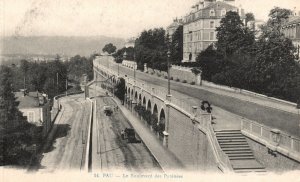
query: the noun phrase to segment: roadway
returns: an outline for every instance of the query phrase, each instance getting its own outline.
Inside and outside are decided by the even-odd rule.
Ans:
[[[96,101],[96,114],[94,118],[93,126],[92,147],[92,171],[97,171],[122,170],[138,172],[153,171],[161,171],[161,169],[157,162],[147,148],[143,142],[139,143],[129,143],[121,138],[121,131],[126,128],[130,128],[132,127],[122,113],[118,110],[114,110],[112,116],[107,116],[104,112],[104,106],[111,106],[111,108],[115,108],[117,105],[112,99],[111,97],[105,95],[105,91],[98,89],[97,92],[97,97],[93,97],[93,101]],[[91,95],[95,96],[95,92],[92,90],[90,90]],[[137,134],[137,139],[140,140],[139,136]],[[93,89],[93,85],[89,88]]]
[[[43,173],[54,172],[60,172],[64,170],[84,170],[84,164],[86,145],[86,141],[88,129],[88,124],[91,111],[90,110],[90,102],[84,99],[84,94],[74,95],[66,97],[62,97],[60,100],[63,109],[59,114],[52,129],[46,142],[43,148],[43,153],[40,157],[40,166],[38,170]]]
[[[218,123],[213,127],[217,130],[230,129],[240,129],[240,122],[243,117],[257,121],[261,121],[266,125],[271,127],[280,128],[286,132],[296,136],[300,136],[299,129],[299,122],[297,118],[297,109],[294,107],[284,103],[280,103],[263,98],[259,98],[243,94],[240,94],[227,91],[205,86],[193,86],[188,84],[184,84],[179,82],[171,81],[171,92],[172,96],[178,99],[183,100],[191,105],[199,106],[204,97],[210,101],[210,97],[214,97],[210,94],[213,93],[251,102],[260,105],[265,106],[266,109],[271,108],[275,108],[283,112],[281,113],[287,115],[287,118],[291,117],[294,119],[287,122],[286,121],[284,127],[281,121],[276,121],[269,118],[265,115],[263,111],[257,110],[255,114],[246,114],[242,112],[239,113],[231,109],[233,108],[228,107],[227,110],[223,108],[224,104],[225,103],[221,103],[222,106],[218,106],[214,105],[212,113],[215,118],[215,122]],[[158,88],[166,89],[167,83],[166,79],[148,74],[142,72],[137,70],[136,73],[136,79],[146,83],[150,86],[152,85]],[[115,71],[115,72],[119,71],[120,75],[127,75],[130,77],[134,76],[133,70],[124,66],[113,63],[112,58],[108,56],[102,56],[101,63],[105,66]],[[201,90],[202,94],[199,94]],[[275,115],[271,117],[277,117]]]

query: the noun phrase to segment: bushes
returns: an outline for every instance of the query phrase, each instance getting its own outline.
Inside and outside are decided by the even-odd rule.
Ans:
[[[195,82],[193,81],[189,84],[194,85],[195,85]]]
[[[165,79],[168,79],[168,76],[164,76]]]
[[[183,80],[182,83],[187,83],[187,81],[185,80]]]
[[[173,77],[170,77],[170,80],[173,80]]]
[[[177,77],[175,81],[178,82],[181,80],[178,78]]]

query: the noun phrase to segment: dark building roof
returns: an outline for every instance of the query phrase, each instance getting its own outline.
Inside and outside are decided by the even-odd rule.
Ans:
[[[293,16],[295,17],[290,17],[286,24],[283,26],[287,26],[300,23],[300,16]]]
[[[189,17],[187,22],[184,22],[185,24],[193,22],[198,20],[199,19],[218,19],[222,18],[221,13],[224,8],[227,12],[233,10],[238,10],[238,8],[229,4],[228,4],[224,2],[219,1],[214,3],[213,3],[204,8],[200,9],[194,13],[190,13],[192,14],[186,16],[190,16]],[[210,10],[212,10],[212,8],[215,12],[215,16],[210,16]],[[242,8],[241,17],[243,20],[245,16],[244,11]],[[196,18],[195,15],[196,13],[200,13],[200,16]]]
[[[39,97],[43,97],[42,96],[39,92],[28,92],[24,97],[24,92],[15,92],[16,100],[19,104],[18,107],[19,109],[23,108],[27,108],[40,107],[39,101]]]

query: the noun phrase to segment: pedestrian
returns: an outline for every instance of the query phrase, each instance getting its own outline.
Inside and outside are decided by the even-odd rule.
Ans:
[[[124,141],[125,137],[125,133],[123,129],[121,132],[121,137]]]

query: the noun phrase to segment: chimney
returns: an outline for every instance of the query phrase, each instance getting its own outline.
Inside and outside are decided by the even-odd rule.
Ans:
[[[293,12],[293,16],[297,16],[297,12],[296,9],[298,8],[294,7],[292,14]]]

